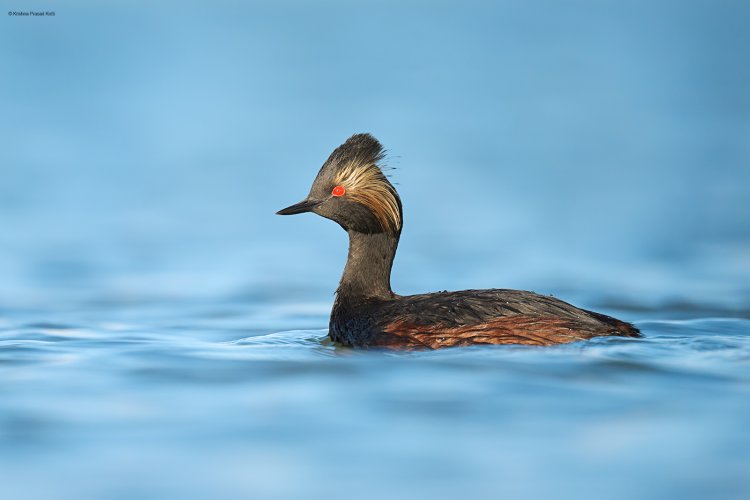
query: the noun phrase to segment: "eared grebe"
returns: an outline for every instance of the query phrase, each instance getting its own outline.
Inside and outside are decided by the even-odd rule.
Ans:
[[[436,348],[482,344],[516,344],[549,345],[577,341],[599,336],[640,337],[639,331],[632,325],[605,315],[577,308],[558,299],[525,291],[498,289],[445,292],[400,297],[391,291],[390,274],[402,227],[402,205],[396,190],[382,172],[379,164],[385,155],[381,144],[369,134],[357,134],[335,149],[320,170],[306,199],[277,213],[283,215],[312,212],[337,222],[349,233],[348,259],[338,288],[330,319],[329,334],[333,340],[349,346],[399,348]]]

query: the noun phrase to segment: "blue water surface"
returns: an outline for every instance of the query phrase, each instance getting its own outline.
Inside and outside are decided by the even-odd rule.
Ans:
[[[56,16],[0,18],[0,499],[258,498],[581,498],[750,498],[750,169],[750,4],[744,1],[314,2],[94,2],[73,0],[33,5]],[[279,218],[273,212],[303,198],[328,153],[354,132],[373,132],[389,150],[388,170],[403,199],[405,226],[391,281],[397,293],[497,287],[533,290],[633,322],[644,332],[644,339],[605,338],[550,348],[496,346],[407,353],[353,351],[326,340],[328,316],[347,251],[346,234],[332,222],[311,215]]]

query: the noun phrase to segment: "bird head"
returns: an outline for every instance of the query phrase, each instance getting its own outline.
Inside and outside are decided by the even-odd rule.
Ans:
[[[303,201],[278,211],[277,215],[290,215],[307,212],[312,212],[337,222],[346,230],[369,234],[386,232],[399,235],[402,225],[402,208],[400,199],[395,189],[383,172],[380,164],[384,157],[384,151],[380,143],[370,134],[355,134],[334,150],[321,168],[313,183],[309,194]]]

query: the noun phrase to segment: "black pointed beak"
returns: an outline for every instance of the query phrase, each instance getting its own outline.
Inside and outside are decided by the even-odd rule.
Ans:
[[[323,202],[320,201],[307,199],[278,211],[276,215],[290,215],[308,212],[312,211],[315,207]]]

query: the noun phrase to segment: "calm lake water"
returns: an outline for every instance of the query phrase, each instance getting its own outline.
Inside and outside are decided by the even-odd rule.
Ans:
[[[744,1],[440,2],[94,2],[69,0],[33,6],[57,13],[48,18],[0,18],[0,499],[395,498],[686,498],[750,499],[750,29],[750,3]],[[346,256],[346,236],[335,224],[312,215],[280,218],[274,212],[303,198],[328,153],[354,132],[372,132],[389,149],[388,166],[404,203],[405,226],[391,281],[399,294],[495,287],[533,290],[636,323],[644,339],[604,339],[551,348],[483,347],[412,353],[363,352],[337,347],[325,340],[329,309]]]
[[[686,312],[664,310],[622,314],[637,321],[646,336],[643,340],[605,339],[552,348],[486,347],[402,354],[356,351],[331,345],[326,337],[327,303],[301,301],[228,299],[223,301],[154,304],[112,308],[93,305],[73,310],[3,310],[0,334],[0,454],[3,498],[398,498],[431,497],[722,498],[746,498],[750,485],[750,319],[700,316],[682,320]]]

